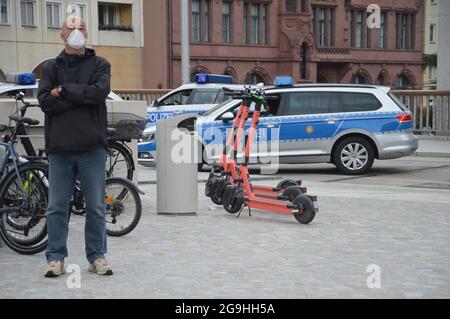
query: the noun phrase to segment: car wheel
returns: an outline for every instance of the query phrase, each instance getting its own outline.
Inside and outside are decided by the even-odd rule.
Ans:
[[[333,154],[333,162],[342,173],[350,175],[361,175],[368,171],[372,167],[374,160],[374,149],[370,142],[361,137],[350,137],[339,142]]]

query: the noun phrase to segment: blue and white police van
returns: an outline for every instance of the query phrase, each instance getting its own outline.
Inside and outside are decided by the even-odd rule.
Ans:
[[[280,164],[321,163],[332,163],[343,173],[352,175],[363,174],[371,168],[375,159],[383,160],[403,157],[415,152],[418,147],[418,139],[412,134],[413,120],[411,112],[390,92],[390,88],[372,85],[320,84],[294,85],[291,77],[278,77],[274,86],[264,88],[266,93],[279,98],[274,101],[270,101],[259,120],[258,131],[254,144],[277,144],[276,156]],[[199,142],[203,148],[208,148],[216,144],[223,145],[226,132],[230,127],[240,105],[240,100],[232,100],[214,107],[197,118],[196,127]],[[147,146],[153,158],[156,153],[155,129],[146,131],[148,138]],[[218,159],[221,152],[204,152],[204,162],[209,163]],[[250,155],[264,162],[264,152]],[[217,139],[217,131],[222,131],[222,139]],[[251,119],[246,123],[249,127]],[[270,157],[274,156],[272,151]]]
[[[224,93],[222,89],[224,86],[236,89],[242,89],[244,85],[235,85],[232,76],[206,74],[195,74],[195,83],[184,84],[176,89],[171,91],[165,95],[153,101],[152,105],[147,108],[147,119],[148,123],[147,127],[155,125],[157,121],[166,119],[177,115],[195,113],[201,113],[208,110],[212,107],[223,102],[229,98]]]
[[[223,86],[238,90],[243,89],[245,85],[238,85],[234,84],[234,79],[230,76],[199,73],[195,75],[195,82],[182,85],[159,98],[153,101],[152,105],[147,108],[147,127],[146,132],[142,138],[138,148],[138,157],[140,165],[153,166],[154,164],[153,156],[151,154],[152,144],[151,140],[153,136],[149,133],[159,120],[163,120],[175,116],[185,114],[200,114],[229,99],[223,90]]]

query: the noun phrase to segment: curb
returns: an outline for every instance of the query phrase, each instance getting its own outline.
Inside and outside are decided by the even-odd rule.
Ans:
[[[416,152],[411,156],[422,157],[428,157],[445,158],[450,158],[450,153],[432,152]]]

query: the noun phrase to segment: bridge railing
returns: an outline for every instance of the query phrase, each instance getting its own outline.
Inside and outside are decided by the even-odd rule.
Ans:
[[[450,136],[450,91],[446,90],[393,90],[392,92],[407,106],[414,116],[414,130],[416,134],[433,135],[439,135]]]
[[[162,89],[121,89],[117,90],[114,90],[114,94],[115,93],[122,97],[122,99],[127,100],[131,100],[146,101],[147,105],[151,105],[154,100],[162,96],[171,91],[172,90]]]

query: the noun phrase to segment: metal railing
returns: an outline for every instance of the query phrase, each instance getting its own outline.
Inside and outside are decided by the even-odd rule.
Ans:
[[[438,90],[393,90],[392,92],[407,106],[414,116],[414,132],[418,134],[433,135],[439,135],[450,136],[450,91]]]
[[[450,91],[426,90],[393,90],[392,92],[410,109],[414,116],[414,132],[418,134],[437,135],[443,135],[450,136]],[[114,92],[121,96],[125,100],[131,100],[146,101],[149,106],[154,100],[171,91],[164,89],[127,89],[125,90],[114,90]]]
[[[162,89],[120,89],[118,90],[114,90],[114,93],[118,94],[121,97],[125,100],[136,101],[146,101],[148,105],[151,105],[154,100],[158,98],[171,91],[172,90]]]

